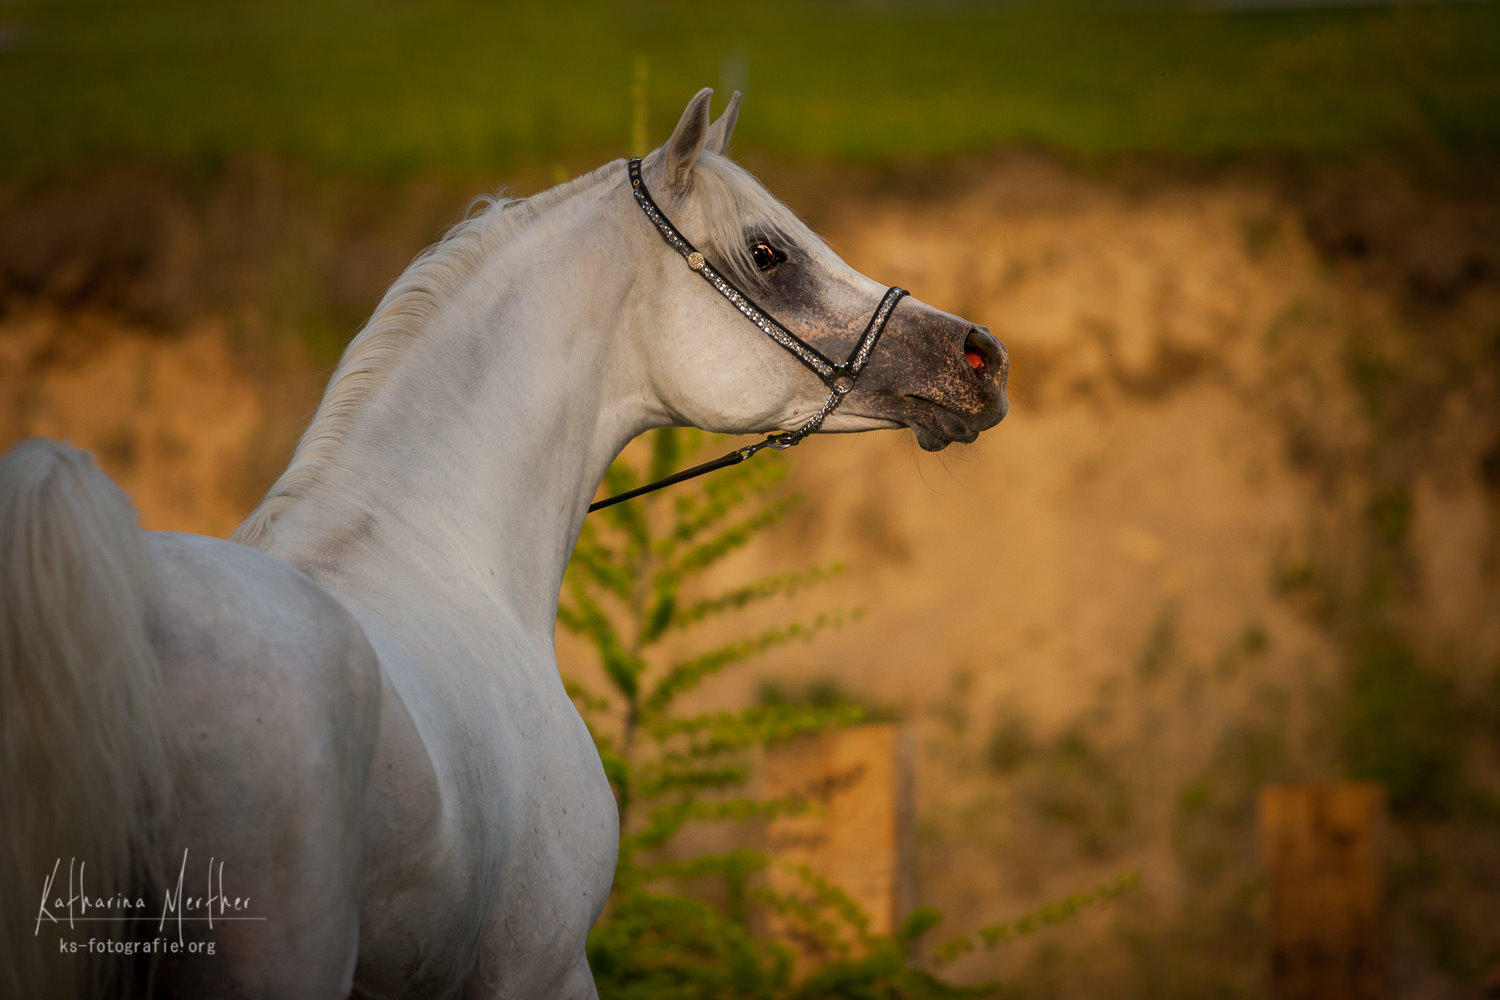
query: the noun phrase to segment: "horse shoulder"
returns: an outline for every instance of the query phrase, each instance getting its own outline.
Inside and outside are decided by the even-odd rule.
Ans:
[[[162,584],[155,637],[169,694],[186,712],[180,719],[190,731],[194,717],[215,729],[241,728],[260,745],[275,741],[259,739],[261,733],[297,740],[331,739],[338,754],[367,768],[376,734],[380,697],[379,665],[360,625],[341,603],[311,579],[276,558],[235,543],[200,536],[160,533],[149,537]]]
[[[549,636],[537,637],[493,614],[474,610],[450,593],[439,608],[407,604],[401,609],[420,622],[443,621],[442,628],[395,624],[397,610],[354,597],[350,604],[367,624],[386,676],[380,736],[367,797],[371,838],[362,929],[365,937],[355,988],[362,996],[398,992],[441,995],[460,986],[473,996],[558,997],[560,985],[583,961],[584,942],[609,890],[618,839],[617,810],[591,738],[559,682]]]
[[[216,962],[164,970],[187,992],[293,996],[348,995],[357,953],[364,845],[363,800],[379,725],[380,679],[376,658],[356,620],[314,581],[271,556],[233,543],[190,535],[149,535],[160,584],[153,638],[162,665],[164,697],[174,733],[174,814],[167,870],[201,883],[203,867],[221,863],[224,893],[245,899],[258,920],[215,925]],[[277,953],[275,967],[256,957]]]

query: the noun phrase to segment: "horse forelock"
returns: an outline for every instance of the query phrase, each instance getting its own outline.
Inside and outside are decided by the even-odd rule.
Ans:
[[[713,263],[737,284],[750,290],[765,287],[765,277],[755,265],[750,252],[750,239],[770,239],[808,249],[823,246],[822,242],[791,210],[768,191],[750,174],[727,157],[705,151],[700,157],[691,175],[690,199],[695,203],[703,233],[702,242]]]
[[[351,340],[334,371],[317,410],[299,442],[289,464],[259,505],[236,530],[232,540],[252,546],[264,546],[274,517],[325,484],[325,470],[373,394],[442,307],[492,252],[554,205],[620,168],[616,162],[528,198],[512,199],[501,194],[480,196],[471,201],[465,218],[450,228],[439,240],[421,252],[390,287],[360,332]]]

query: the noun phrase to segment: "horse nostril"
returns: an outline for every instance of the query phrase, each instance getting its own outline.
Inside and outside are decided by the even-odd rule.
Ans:
[[[983,328],[971,327],[964,342],[964,357],[970,368],[979,376],[1003,370],[1005,358],[1005,349],[995,337]]]

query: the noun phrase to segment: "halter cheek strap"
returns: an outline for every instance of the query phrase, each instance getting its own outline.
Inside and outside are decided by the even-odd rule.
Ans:
[[[764,440],[669,477],[590,505],[591,512],[703,474],[742,462],[766,447],[788,449],[817,431],[855,385],[899,300],[908,293],[895,285],[885,293],[848,358],[837,364],[781,324],[724,276],[673,226],[653,200],[642,177],[642,159],[633,157],[627,164],[632,192],[639,206],[669,246],[684,258],[687,265],[771,339],[791,353],[830,387],[830,395],[818,412],[793,431],[769,434]]]

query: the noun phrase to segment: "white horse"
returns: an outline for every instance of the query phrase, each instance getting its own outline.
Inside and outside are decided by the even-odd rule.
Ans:
[[[720,432],[911,427],[925,449],[972,439],[1005,413],[1005,349],[986,331],[859,276],[723,153],[739,99],[711,123],[707,89],[692,98],[669,141],[639,165],[616,162],[530,199],[492,202],[412,263],[347,350],[289,467],[231,540],[139,531],[127,499],[81,453],[50,442],[22,443],[0,464],[0,823],[4,996],[29,998],[147,991],[182,997],[594,997],[584,940],[606,899],[617,854],[617,812],[596,751],[559,678],[552,641],[559,584],[597,484],[623,445],[648,428],[685,423]],[[857,343],[865,357],[821,371],[818,359],[847,356]]]

